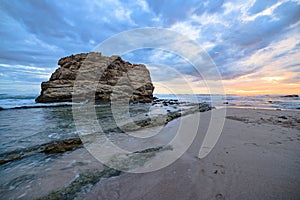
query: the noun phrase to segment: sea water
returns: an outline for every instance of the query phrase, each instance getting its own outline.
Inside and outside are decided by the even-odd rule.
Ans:
[[[250,107],[259,109],[300,109],[300,97],[287,97],[280,95],[263,95],[251,96],[229,95],[220,95],[198,94],[156,94],[155,97],[162,99],[176,99],[180,101],[195,102],[206,102],[210,103],[213,99],[218,105],[222,105],[229,107]],[[42,103],[35,103],[35,99],[38,95],[16,95],[0,94],[0,107],[5,108],[3,109],[22,107],[34,107],[58,106],[60,105],[73,104],[69,102],[53,103],[48,104]]]
[[[41,104],[34,101],[35,96],[28,96],[24,95],[20,96],[12,96],[4,94],[0,94],[0,107],[5,109],[0,111],[0,154],[16,150],[46,143],[56,140],[61,140],[78,136],[76,130],[73,119],[72,107],[70,102],[66,103],[59,103]],[[228,95],[226,96],[215,95],[213,98],[219,107],[242,107],[262,109],[283,109],[300,110],[300,97],[284,97],[277,95],[247,96]],[[188,95],[157,94],[156,97],[160,99],[176,99],[183,102],[191,102],[195,101],[211,103],[212,95]],[[99,117],[100,122],[104,123],[105,128],[110,129],[116,128],[112,119],[109,105],[101,105],[103,106],[98,106],[96,110]],[[132,114],[136,114],[139,112],[147,112],[147,110],[151,104],[146,106],[139,104],[139,106],[135,105]]]

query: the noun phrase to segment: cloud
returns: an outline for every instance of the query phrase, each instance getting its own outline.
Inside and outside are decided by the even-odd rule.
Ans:
[[[193,40],[197,40],[199,37],[201,33],[201,29],[199,27],[195,26],[188,22],[179,22],[174,24],[169,28],[172,30],[182,34],[188,37]]]
[[[121,57],[126,60],[131,60],[135,63],[141,63],[146,64],[150,72],[153,81],[157,82],[162,81],[170,81],[177,78],[187,75],[192,75],[199,74],[195,68],[183,58],[171,52],[164,50],[158,49],[154,49],[145,49],[137,50]]]
[[[32,0],[22,1],[16,1],[2,0],[0,6],[0,60],[1,84],[3,77],[11,77],[11,85],[16,81],[22,81],[25,76],[27,81],[31,80],[38,85],[40,81],[45,81],[57,64],[57,60],[61,57],[72,54],[90,51],[99,43],[117,33],[135,28],[154,27],[166,28],[185,35],[196,42],[207,51],[216,64],[224,79],[229,81],[233,79],[250,76],[262,76],[271,77],[284,72],[290,74],[285,76],[282,82],[295,79],[300,72],[298,60],[299,56],[300,2],[295,0],[279,0],[269,1],[251,0],[247,1],[235,0],[228,2],[223,0],[209,1],[203,1],[193,0],[189,1],[143,0],[132,1],[108,0],[80,0],[68,1],[52,0],[36,1]],[[168,52],[164,52],[145,49],[138,52],[134,52],[123,57],[132,62],[140,62],[156,64],[156,68],[152,65],[152,70],[160,69],[160,73],[155,72],[156,79],[160,81],[178,79],[177,73],[171,75],[170,70],[161,70],[158,66],[167,66],[188,77],[190,81],[195,82],[202,79],[193,67],[178,55],[172,55]],[[165,36],[156,39],[168,41]],[[35,67],[40,70],[32,68],[23,68],[26,66]],[[5,83],[9,83],[9,78],[5,78]],[[15,66],[23,66],[22,69]]]
[[[248,16],[243,18],[244,21],[253,21],[257,18],[263,16],[271,16],[273,20],[278,20],[278,18],[275,18],[277,17],[273,15],[274,10],[280,6],[283,2],[277,2],[276,4],[269,6],[271,7],[266,7],[265,9],[260,12],[255,12],[255,14]]]

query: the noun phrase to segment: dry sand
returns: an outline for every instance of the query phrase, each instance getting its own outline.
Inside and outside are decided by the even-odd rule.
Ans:
[[[201,116],[200,129],[194,142],[185,154],[179,159],[171,165],[158,171],[141,174],[135,174],[125,173],[119,176],[100,181],[93,187],[92,191],[87,194],[81,195],[80,198],[89,199],[122,199],[126,200],[131,199],[211,199],[300,199],[300,112],[296,111],[280,111],[245,109],[227,109],[227,117],[222,134],[218,142],[209,155],[202,159],[197,158],[200,146],[201,146],[208,122],[210,118],[210,112],[202,113]],[[179,124],[180,118],[167,125],[166,131]],[[196,116],[191,115],[185,117],[191,119]],[[160,158],[159,153],[155,159]]]

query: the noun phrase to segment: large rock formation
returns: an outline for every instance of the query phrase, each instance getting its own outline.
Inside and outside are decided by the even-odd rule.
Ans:
[[[113,100],[120,100],[134,102],[151,102],[153,99],[153,93],[154,87],[151,81],[150,75],[145,65],[141,64],[133,64],[124,61],[118,56],[113,56],[109,57],[103,56],[99,53],[94,53],[84,53],[61,58],[58,63],[60,66],[51,76],[50,80],[41,84],[41,88],[42,90],[40,96],[36,98],[36,102],[40,103],[61,102],[68,102],[73,100],[77,102],[87,100],[93,100],[103,102],[109,102]]]

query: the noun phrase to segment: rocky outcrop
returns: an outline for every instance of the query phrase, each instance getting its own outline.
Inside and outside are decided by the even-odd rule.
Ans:
[[[99,53],[91,52],[93,53],[84,53],[61,58],[58,62],[59,67],[51,76],[50,80],[41,84],[41,88],[42,90],[40,96],[36,98],[36,102],[40,103],[61,102],[68,102],[73,101],[78,102],[92,99],[101,102],[109,102],[113,100],[119,100],[133,102],[151,102],[153,99],[153,93],[154,87],[151,81],[150,74],[145,65],[141,64],[133,64],[124,61],[118,56],[110,56],[112,57],[103,56]]]

